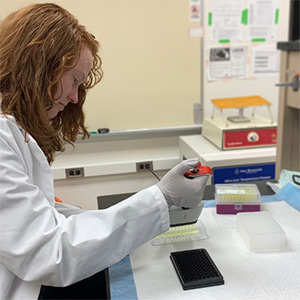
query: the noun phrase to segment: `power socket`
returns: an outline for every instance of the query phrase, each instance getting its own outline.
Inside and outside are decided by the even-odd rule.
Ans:
[[[84,168],[68,168],[70,169],[65,169],[66,178],[75,178],[84,177]]]
[[[139,172],[144,172],[149,170],[153,170],[153,162],[151,161],[148,161],[144,162],[140,162],[136,163],[136,171]]]

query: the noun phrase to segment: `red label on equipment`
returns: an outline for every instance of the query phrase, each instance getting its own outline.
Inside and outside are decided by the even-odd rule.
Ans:
[[[223,149],[238,148],[245,148],[263,146],[267,146],[276,145],[277,139],[277,128],[266,128],[262,129],[249,129],[243,130],[225,131],[223,138]]]

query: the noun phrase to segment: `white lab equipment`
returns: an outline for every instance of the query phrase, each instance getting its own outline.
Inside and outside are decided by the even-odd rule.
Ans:
[[[277,139],[277,124],[273,121],[273,117],[270,108],[271,104],[272,103],[260,96],[254,95],[254,96],[214,99],[211,100],[214,106],[212,116],[204,119],[202,134],[220,149],[224,150],[275,146]],[[268,119],[256,114],[256,106],[267,106],[270,118]],[[225,116],[222,111],[229,108],[237,108],[239,111],[238,115],[234,116]],[[253,108],[251,115],[247,118],[244,114],[244,110],[249,107]],[[215,117],[215,107],[220,111],[220,116]]]
[[[183,158],[199,157],[200,162],[204,165],[209,166],[213,172],[213,176],[208,180],[208,184],[239,183],[243,183],[252,181],[271,180],[275,178],[276,147],[266,147],[247,149],[238,149],[223,151],[201,135],[189,135],[180,137],[179,144],[180,157]]]

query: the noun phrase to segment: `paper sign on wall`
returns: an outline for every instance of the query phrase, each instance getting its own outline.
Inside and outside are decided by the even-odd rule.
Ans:
[[[252,70],[253,74],[251,74],[255,77],[274,77],[279,76],[280,62],[280,51],[276,49],[276,45],[260,45],[256,47],[253,47],[252,64]]]
[[[226,40],[235,41],[240,41],[242,38],[242,28],[241,19],[242,5],[242,1],[238,0],[211,0],[211,40],[214,41]]]
[[[248,16],[246,30],[246,35],[248,40],[276,40],[276,25],[278,21],[278,10],[276,9],[277,5],[277,0],[248,0],[247,5]]]
[[[227,78],[247,78],[247,52],[248,48],[245,46],[243,47],[223,47],[213,48],[209,49],[208,80],[215,80]]]
[[[201,22],[201,0],[190,0],[189,3],[189,20],[192,22]]]

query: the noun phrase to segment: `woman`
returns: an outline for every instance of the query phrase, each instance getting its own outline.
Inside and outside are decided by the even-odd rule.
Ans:
[[[55,203],[53,181],[50,165],[55,157],[55,153],[64,151],[64,142],[72,144],[80,131],[86,139],[89,135],[84,124],[83,106],[87,91],[102,79],[101,59],[97,54],[99,46],[93,35],[87,32],[69,12],[57,5],[48,3],[31,5],[11,14],[0,23],[0,90],[1,102],[0,125],[0,206],[1,210],[0,227],[0,299],[37,299],[42,285],[63,287],[87,278],[119,261],[144,243],[167,230],[169,226],[168,207],[173,206],[197,207],[202,198],[207,176],[196,178],[192,180],[184,178],[184,173],[196,164],[197,160],[184,161],[165,175],[159,183],[144,190],[108,209],[96,211],[84,211],[65,204]]]

